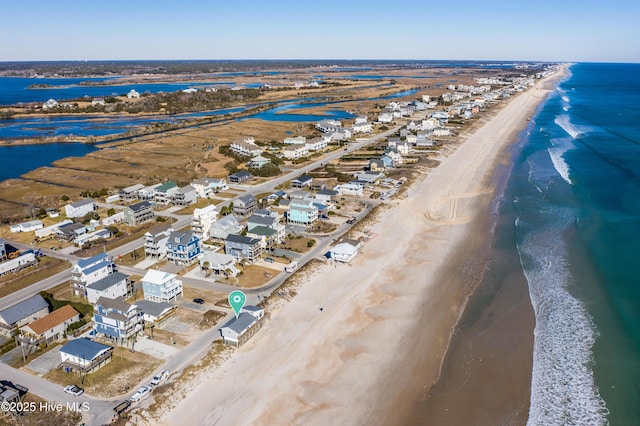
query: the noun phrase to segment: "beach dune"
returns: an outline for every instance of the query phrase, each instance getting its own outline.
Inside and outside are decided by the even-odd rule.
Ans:
[[[389,208],[383,208],[370,230],[374,237],[367,242],[351,265],[322,265],[312,272],[293,300],[274,313],[261,331],[220,366],[198,382],[182,401],[161,420],[165,424],[201,424],[248,425],[300,424],[311,425],[342,424],[402,424],[415,401],[425,396],[438,378],[451,335],[469,296],[481,278],[491,233],[491,216],[488,210],[497,186],[496,169],[507,169],[509,157],[507,148],[516,140],[537,106],[548,94],[551,86],[544,81],[516,97],[439,165],[407,189],[407,198],[391,203]]]

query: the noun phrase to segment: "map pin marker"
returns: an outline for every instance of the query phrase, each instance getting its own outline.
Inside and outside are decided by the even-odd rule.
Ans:
[[[228,299],[229,303],[233,310],[235,314],[237,319],[241,310],[245,304],[246,300],[246,295],[241,291],[237,290],[230,293]]]

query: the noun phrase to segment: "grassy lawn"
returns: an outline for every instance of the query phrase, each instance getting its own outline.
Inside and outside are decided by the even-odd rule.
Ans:
[[[201,298],[207,303],[215,304],[222,300],[227,300],[228,294],[225,292],[216,291],[190,287],[189,285],[185,284],[183,287],[183,299],[190,301],[196,298]]]
[[[241,271],[244,273],[237,276],[238,284],[240,287],[249,288],[253,288],[261,286],[280,273],[280,271],[255,265],[252,265]],[[224,283],[224,280],[220,281]]]
[[[167,222],[158,222],[154,221],[141,225],[141,227],[130,233],[108,243],[106,247],[107,251],[111,250],[128,243],[133,241],[144,236],[145,233],[150,229],[154,227]],[[129,231],[123,230],[125,232]]]
[[[116,261],[118,265],[132,266],[140,262],[145,259],[145,255],[144,248],[140,248],[135,250],[117,258]]]
[[[10,274],[0,277],[0,297],[3,297],[14,292],[51,276],[68,269],[71,265],[66,261],[49,257],[42,257],[38,265],[34,267],[27,268],[14,274]]]
[[[65,372],[63,368],[52,370],[43,377],[50,381],[64,386],[74,384],[84,388],[87,393],[99,397],[113,397],[129,391],[131,385],[137,383],[158,367],[162,361],[139,352],[130,353],[128,348],[115,347],[111,362],[92,374],[87,375],[83,381],[80,375]]]

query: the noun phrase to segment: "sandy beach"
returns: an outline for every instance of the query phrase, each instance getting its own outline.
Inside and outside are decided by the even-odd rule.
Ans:
[[[279,425],[290,424],[320,425],[333,424],[405,424],[417,400],[426,396],[438,379],[452,333],[474,288],[480,283],[491,238],[491,216],[488,208],[498,186],[496,170],[508,162],[508,147],[514,142],[539,103],[545,98],[553,86],[555,75],[509,101],[508,105],[421,180],[416,181],[408,191],[406,199],[394,202],[380,213],[377,221],[369,229],[374,237],[367,242],[351,265],[324,265],[312,273],[294,300],[271,314],[271,318],[257,335],[206,377],[201,377],[183,400],[161,420],[163,424]]]

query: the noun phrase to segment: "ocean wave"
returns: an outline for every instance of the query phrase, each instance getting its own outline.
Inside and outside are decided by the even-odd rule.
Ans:
[[[518,247],[522,264],[529,286],[530,295],[536,318],[530,407],[528,425],[606,425],[608,412],[594,381],[592,368],[593,358],[591,350],[597,336],[597,332],[591,318],[582,303],[570,294],[567,288],[572,278],[566,263],[567,250],[561,237],[562,233],[574,220],[566,211],[555,211],[548,215],[562,222],[541,231],[531,231]],[[516,220],[516,226],[523,228],[522,221]]]
[[[571,185],[572,181],[570,175],[570,168],[564,158],[564,154],[573,148],[570,142],[562,139],[551,139],[552,146],[548,148],[548,152],[555,170],[557,171],[564,181]]]
[[[568,114],[562,114],[554,119],[554,123],[560,127],[568,134],[575,139],[579,137],[583,133],[576,126],[571,123],[570,118]]]

